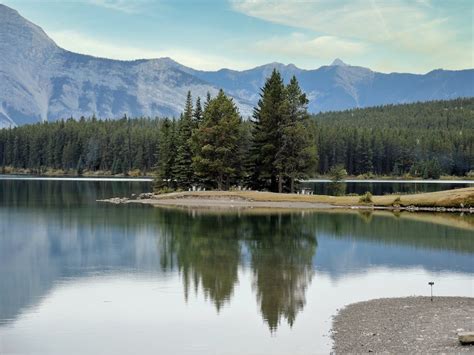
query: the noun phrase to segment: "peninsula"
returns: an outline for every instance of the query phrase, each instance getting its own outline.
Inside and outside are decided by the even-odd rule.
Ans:
[[[136,203],[157,206],[166,206],[198,208],[233,208],[240,209],[257,208],[306,209],[329,209],[333,208],[346,209],[375,209],[448,212],[469,212],[474,213],[474,187],[434,192],[407,195],[359,196],[343,196],[309,195],[248,191],[211,191],[175,192],[163,194],[145,193],[135,196],[121,198],[117,197],[99,201],[120,204]]]

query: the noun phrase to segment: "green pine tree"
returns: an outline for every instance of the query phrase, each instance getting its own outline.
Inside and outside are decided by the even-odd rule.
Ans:
[[[197,175],[211,186],[221,190],[227,189],[238,180],[238,168],[241,163],[239,157],[239,134],[241,122],[241,118],[237,108],[231,99],[226,96],[221,89],[216,98],[210,100],[203,114],[203,120],[198,129],[193,132],[193,142],[195,153],[193,160],[193,167]]]
[[[196,128],[198,127],[203,118],[203,114],[200,97],[197,97],[195,105],[195,107],[193,115],[193,127]]]
[[[251,167],[252,173],[249,183],[252,188],[257,189],[268,189],[276,192],[278,188],[277,179],[279,173],[275,164],[277,152],[281,149],[281,126],[282,118],[281,105],[285,96],[285,88],[280,73],[274,69],[261,90],[260,99],[254,111],[252,122],[254,123],[253,140],[251,150]]]
[[[168,188],[173,189],[176,187],[173,169],[175,162],[176,155],[175,136],[175,127],[176,125],[174,120],[170,120],[167,118],[164,119],[160,128],[160,137],[157,154],[156,176],[155,183],[155,188],[158,189]]]
[[[178,132],[176,138],[176,143],[177,151],[173,169],[174,176],[176,179],[178,188],[188,189],[193,182],[192,154],[191,139],[193,127],[193,108],[191,92],[188,92],[184,111],[178,123]]]
[[[275,159],[275,169],[278,173],[278,192],[282,193],[284,188],[289,191],[294,192],[296,180],[305,177],[315,169],[317,153],[316,152],[315,139],[312,134],[314,130],[311,125],[307,111],[307,107],[308,101],[305,94],[301,90],[295,76],[293,76],[290,82],[285,89],[285,95],[280,107],[281,119],[279,129],[279,134],[281,141]]]

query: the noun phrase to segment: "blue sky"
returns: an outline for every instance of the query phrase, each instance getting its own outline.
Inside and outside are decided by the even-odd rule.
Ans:
[[[474,2],[470,0],[351,0],[305,0],[134,0],[3,0],[4,4],[16,9],[26,18],[42,27],[60,46],[72,51],[99,56],[120,59],[170,57],[183,64],[198,69],[212,70],[222,68],[245,69],[271,62],[292,63],[303,68],[315,68],[330,63],[336,56],[350,64],[364,66],[383,72],[409,72],[424,73],[437,68],[454,69],[473,68],[474,44]]]

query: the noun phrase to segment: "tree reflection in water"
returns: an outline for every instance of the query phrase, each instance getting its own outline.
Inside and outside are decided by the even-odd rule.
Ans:
[[[313,275],[312,260],[316,250],[317,241],[307,222],[300,214],[241,215],[235,214],[202,214],[190,212],[165,214],[160,215],[165,219],[161,224],[164,228],[160,244],[162,267],[170,270],[177,266],[183,279],[186,300],[192,287],[197,293],[200,286],[205,297],[210,299],[219,311],[225,303],[230,301],[238,278],[238,267],[248,259],[253,273],[253,286],[263,319],[266,321],[271,331],[275,331],[282,319],[286,319],[290,327],[294,323],[297,313],[302,310],[305,304],[305,292],[311,281]]]

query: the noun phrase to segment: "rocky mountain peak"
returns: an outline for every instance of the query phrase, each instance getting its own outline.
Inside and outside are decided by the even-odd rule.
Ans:
[[[331,66],[348,66],[348,64],[347,64],[340,59],[338,58],[336,58],[331,64]]]

